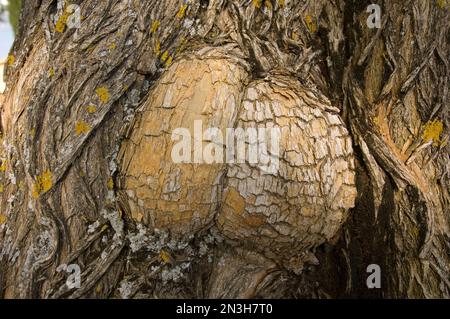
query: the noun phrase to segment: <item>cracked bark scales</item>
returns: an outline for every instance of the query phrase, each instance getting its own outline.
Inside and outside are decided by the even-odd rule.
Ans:
[[[208,226],[215,220],[219,229],[225,236],[260,250],[279,262],[293,258],[297,253],[304,253],[334,236],[345,220],[348,209],[354,206],[355,197],[353,151],[348,133],[338,115],[331,113],[332,107],[328,102],[319,100],[312,91],[305,89],[292,77],[270,74],[265,81],[254,81],[245,86],[249,80],[244,68],[229,62],[218,52],[203,52],[203,58],[183,59],[171,66],[154,87],[153,93],[143,107],[128,143],[124,143],[122,152],[124,157],[122,171],[124,175],[123,198],[128,198],[128,209],[134,219],[158,229],[169,229],[174,237],[189,236]],[[189,127],[193,138],[198,138],[193,129],[195,120],[201,120],[205,128],[214,127],[223,131],[227,128],[263,128],[279,127],[281,134],[280,156],[281,162],[276,173],[267,173],[247,162],[242,164],[181,164],[173,162],[172,150],[175,143],[171,140],[173,131],[180,127]]]
[[[249,1],[192,1],[182,13],[176,0],[156,1],[78,1],[85,17],[75,39],[73,30],[57,33],[50,17],[56,12],[56,0],[24,3],[21,27],[12,53],[16,62],[6,70],[8,88],[2,106],[2,128],[7,171],[2,173],[3,190],[2,211],[7,219],[0,232],[0,295],[4,297],[117,297],[124,280],[134,284],[128,297],[254,296],[265,297],[448,297],[449,171],[448,146],[420,148],[424,123],[436,119],[442,121],[448,136],[448,12],[431,1],[386,1],[382,4],[384,21],[381,32],[366,28],[365,1],[288,1],[290,11],[271,0],[272,6],[257,8]],[[287,192],[302,194],[296,197],[256,188],[256,195],[249,191],[253,182],[246,173],[255,170],[245,165],[204,167],[197,176],[187,165],[177,172],[172,164],[149,163],[145,158],[134,165],[127,165],[141,144],[131,144],[127,137],[136,142],[147,128],[151,133],[142,138],[158,148],[168,142],[163,121],[151,120],[142,125],[138,122],[149,115],[160,119],[168,113],[176,127],[184,114],[193,114],[218,126],[259,121],[258,105],[262,108],[276,100],[276,94],[285,95],[286,104],[306,109],[275,118],[291,124],[290,135],[306,139],[305,144],[313,144],[308,128],[317,127],[319,132],[335,112],[330,104],[338,108],[345,124],[342,152],[353,148],[346,143],[351,138],[356,158],[357,203],[337,237],[313,250],[318,259],[303,249],[317,246],[331,237],[344,220],[349,202],[336,200],[342,196],[332,179],[351,179],[345,168],[328,182],[319,174],[319,185],[305,187],[299,180],[290,182]],[[160,283],[158,270],[148,270],[159,258],[157,253],[134,252],[126,233],[137,233],[136,220],[151,228],[155,224],[172,227],[174,233],[199,231],[195,238],[187,238],[195,251],[209,231],[226,238],[210,247],[210,255],[194,257],[184,284]],[[181,102],[174,108],[154,108],[150,106],[173,81],[172,72],[181,84],[184,71],[190,84],[197,78],[214,93],[223,90],[236,92],[225,114],[196,108],[196,103]],[[182,214],[173,214],[168,218],[154,210],[154,204],[170,208],[175,197],[189,204],[189,186],[205,199],[196,218],[181,220]],[[173,192],[172,185],[145,179],[153,188],[143,188],[138,179],[122,178],[129,168],[139,175],[140,165],[150,165],[145,171],[165,170],[163,178],[178,180],[182,187]],[[82,265],[82,288],[72,292],[64,288],[64,274],[55,271],[59,264],[74,262]],[[375,262],[383,266],[383,289],[369,292],[365,287],[365,266]],[[308,159],[294,154],[312,153],[284,139],[283,147],[299,150],[282,159],[289,177]],[[51,187],[36,200],[32,195],[34,185],[47,171],[51,173]],[[315,201],[310,217],[285,212],[307,200]],[[187,257],[174,248],[164,260],[170,261],[161,268],[175,267]],[[265,227],[277,218],[284,221],[270,231],[281,233],[273,241],[265,239]],[[186,94],[187,99],[204,99],[192,83],[183,93],[175,89],[174,96]],[[276,213],[256,204],[270,201],[288,207]],[[317,227],[317,235],[305,236],[296,225]],[[253,106],[245,104],[259,84],[263,89]],[[231,208],[244,197],[245,213],[237,216]],[[198,20],[198,35],[192,36],[185,22]],[[175,61],[166,69],[160,58],[166,50]],[[109,99],[101,101],[95,92],[98,87],[108,88]],[[339,149],[331,147],[325,158],[339,162]],[[258,222],[249,227],[247,211],[256,211]],[[328,184],[336,188],[336,199],[322,191]],[[308,108],[318,120],[302,122],[300,116],[308,116]],[[207,70],[204,76],[192,67],[196,52],[198,67]],[[256,239],[261,244],[257,252],[248,251]],[[120,189],[134,183],[135,194]],[[315,161],[301,173],[320,168]],[[292,241],[300,257],[291,258]],[[314,151],[321,142],[329,145],[326,138],[314,142]],[[73,128],[81,122],[83,130],[77,134]],[[148,32],[158,19],[157,32]],[[184,70],[173,71],[185,61]],[[289,271],[303,269],[301,276]],[[162,153],[153,152],[152,157],[163,157]],[[94,103],[96,112],[86,111]],[[290,90],[279,84],[288,81]],[[335,138],[330,126],[328,138]],[[315,18],[307,24],[306,15]],[[292,128],[305,126],[304,132]],[[330,199],[335,208],[325,205]],[[136,121],[130,121],[137,109]],[[197,187],[202,180],[207,187]]]

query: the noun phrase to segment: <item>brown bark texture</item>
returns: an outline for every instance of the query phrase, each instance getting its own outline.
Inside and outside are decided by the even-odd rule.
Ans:
[[[450,298],[450,267],[449,54],[449,2],[445,0],[372,0],[381,7],[380,28],[368,27],[371,1],[357,0],[72,0],[23,1],[18,34],[5,66],[6,91],[0,95],[1,123],[0,298]],[[194,122],[202,120],[204,128],[281,128],[279,170],[267,173],[250,163],[174,163],[172,131],[183,127],[194,133]],[[367,267],[373,263],[381,267],[381,289],[367,288]],[[77,265],[81,271],[79,287],[71,287],[61,265]],[[81,14],[79,28],[70,27],[74,4]]]

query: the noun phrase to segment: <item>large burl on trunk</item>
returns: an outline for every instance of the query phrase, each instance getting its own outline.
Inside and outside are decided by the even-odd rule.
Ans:
[[[0,235],[0,298],[155,298],[256,297],[269,298],[418,297],[450,298],[449,265],[450,172],[448,136],[449,123],[449,6],[446,1],[377,1],[382,10],[380,29],[367,27],[369,1],[349,0],[277,0],[143,1],[139,0],[71,1],[24,1],[17,37],[5,70],[7,90],[0,98],[2,139]],[[280,128],[279,157],[279,169],[266,171],[250,162],[179,163],[173,160],[173,132],[183,127],[193,134],[198,121],[206,128]],[[381,289],[368,289],[366,269],[371,263],[381,266]],[[79,285],[68,284],[75,274],[65,270],[80,269]],[[82,14],[78,28],[71,28],[75,12]],[[219,148],[227,153],[229,145],[215,145],[214,156]]]

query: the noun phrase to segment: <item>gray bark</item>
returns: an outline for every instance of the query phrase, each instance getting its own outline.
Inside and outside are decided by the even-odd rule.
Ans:
[[[7,298],[152,298],[187,297],[340,298],[347,297],[400,298],[448,298],[450,294],[449,226],[450,174],[448,135],[449,123],[448,4],[441,1],[378,1],[382,9],[381,29],[369,29],[366,23],[368,1],[345,0],[259,1],[216,0],[206,1],[145,1],[133,0],[77,1],[83,17],[80,29],[70,29],[60,20],[55,24],[58,0],[24,1],[17,37],[5,73],[7,89],[1,99],[2,153],[2,186],[0,238],[0,297]],[[282,229],[262,213],[257,221],[238,212],[261,209],[252,199],[249,179],[232,174],[234,167],[215,165],[196,168],[195,173],[163,197],[166,179],[176,178],[174,165],[152,167],[168,160],[161,155],[168,147],[163,132],[184,124],[182,115],[205,111],[201,105],[185,102],[201,89],[214,95],[219,91],[219,110],[208,110],[204,118],[221,125],[257,122],[257,113],[243,114],[245,102],[270,104],[282,99],[282,115],[274,115],[275,123],[288,116],[288,105],[302,106],[289,123],[290,135],[302,158],[313,157],[312,162],[295,166],[299,159],[285,159],[286,174],[271,181],[295,190],[292,199],[282,190],[256,192],[290,212]],[[306,183],[310,196],[300,192],[294,177],[322,166],[317,153],[318,143],[326,144],[331,180],[325,171]],[[66,285],[67,272],[57,270],[62,263],[81,266],[81,288],[71,289]],[[379,263],[382,270],[382,289],[366,289],[366,266]],[[178,99],[167,112],[159,108],[168,92]],[[291,127],[312,112],[315,120],[304,120],[305,129],[295,133]],[[224,105],[227,96],[235,97],[236,110],[227,115]],[[217,197],[193,200],[190,196],[210,195],[212,188]],[[180,206],[185,205],[192,215],[183,215]],[[174,119],[168,127],[161,126],[166,118]],[[275,229],[268,238],[261,229]],[[338,138],[331,133],[335,127],[339,132]],[[215,184],[213,177],[225,176]]]

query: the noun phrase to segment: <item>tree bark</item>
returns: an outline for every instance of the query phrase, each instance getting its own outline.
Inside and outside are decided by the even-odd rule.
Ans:
[[[0,298],[252,298],[449,298],[450,170],[448,136],[450,121],[448,104],[449,62],[449,4],[445,1],[377,1],[382,10],[381,28],[370,29],[366,23],[370,1],[348,0],[281,1],[219,0],[202,1],[76,0],[82,16],[80,28],[68,28],[68,3],[57,0],[23,1],[18,33],[5,70],[6,92],[0,97],[2,142],[0,234]],[[222,130],[228,127],[254,127],[271,122],[283,127],[279,173],[266,176],[248,164],[174,164],[170,159],[170,135],[177,127],[189,127],[197,119]],[[71,288],[61,265],[77,264],[81,270],[81,287]],[[381,266],[381,289],[367,289],[367,268],[371,263]]]

